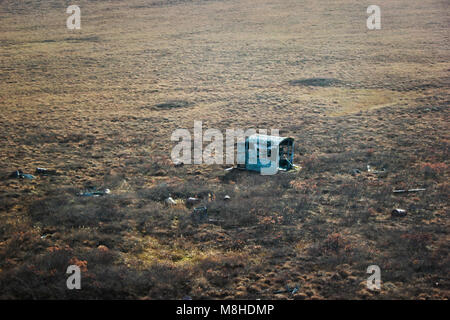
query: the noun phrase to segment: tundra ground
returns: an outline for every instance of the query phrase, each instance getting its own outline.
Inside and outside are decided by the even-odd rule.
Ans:
[[[0,133],[0,298],[7,299],[180,299],[187,296],[197,299],[449,299],[449,179],[449,2],[444,0],[394,0],[381,3],[382,29],[370,31],[366,28],[367,8],[374,1],[259,0],[181,0],[77,1],[81,9],[81,30],[66,29],[66,4],[61,1],[4,1],[0,1],[0,119],[3,129]],[[187,165],[175,168],[170,158],[172,131],[181,128],[193,129],[194,119],[203,121],[203,128],[281,129],[280,135],[296,138],[295,162],[301,170],[269,176],[243,171],[224,172],[225,165]],[[197,223],[191,219],[192,209],[182,203],[168,207],[163,202],[169,195],[176,200],[199,196],[215,223]],[[66,290],[66,268],[75,263],[82,269],[82,290]],[[379,292],[366,289],[367,266],[379,265],[382,283]],[[33,174],[37,166],[56,170],[58,175],[37,175],[33,180],[10,178],[9,174],[17,169]],[[110,188],[111,194],[101,197],[81,197],[76,194],[89,187]],[[394,189],[426,188],[422,192],[393,194]],[[406,217],[391,217],[394,207],[408,210]],[[300,288],[297,293],[282,292],[287,286]],[[379,172],[367,171],[367,164]]]

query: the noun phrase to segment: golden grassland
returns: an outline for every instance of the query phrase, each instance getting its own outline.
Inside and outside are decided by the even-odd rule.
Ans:
[[[261,0],[81,1],[81,30],[67,30],[65,4],[58,1],[6,1],[0,1],[0,106],[1,110],[0,195],[0,297],[8,299],[41,298],[85,298],[179,299],[187,295],[195,299],[337,299],[449,299],[448,132],[449,70],[448,1],[393,0],[382,4],[382,30],[370,31],[366,26],[368,1]],[[203,121],[203,128],[281,129],[280,133],[296,139],[295,163],[303,169],[268,177],[243,171],[225,172],[222,165],[174,167],[170,159],[172,131],[179,128],[193,129],[194,119]],[[192,207],[163,205],[169,195],[176,199],[199,196],[216,223],[195,223],[191,218]],[[69,292],[65,286],[65,270],[70,263],[82,266],[83,289]],[[28,180],[12,179],[7,176],[17,168],[32,174],[37,166],[55,169],[60,174]],[[366,288],[367,266],[375,264],[381,267],[382,290],[373,292]],[[91,185],[111,189],[111,195],[97,198],[77,197],[78,192]],[[396,207],[408,209],[407,217],[394,219],[389,212]],[[423,193],[393,194],[392,189],[427,188]],[[297,294],[275,293],[287,286],[300,286]],[[368,164],[386,172],[376,174],[365,170]],[[224,194],[230,195],[231,201],[222,201]]]

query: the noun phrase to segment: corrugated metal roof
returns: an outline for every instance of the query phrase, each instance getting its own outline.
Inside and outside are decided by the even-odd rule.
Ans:
[[[249,142],[253,142],[257,143],[259,140],[259,143],[266,141],[265,142],[271,141],[271,145],[278,145],[283,141],[287,139],[293,139],[289,137],[285,137],[266,135],[256,134],[249,136],[246,140]]]

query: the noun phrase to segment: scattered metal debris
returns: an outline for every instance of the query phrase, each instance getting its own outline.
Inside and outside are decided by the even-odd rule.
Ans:
[[[201,206],[201,207],[194,208],[192,215],[192,217],[194,220],[194,221],[198,222],[206,220],[208,218],[207,209],[205,206]]]
[[[298,284],[291,292],[292,295],[298,292],[299,290]]]
[[[36,178],[32,175],[30,174],[26,174],[21,170],[19,169],[12,173],[11,173],[9,177],[11,178],[28,179],[30,180]]]
[[[201,199],[199,198],[194,197],[190,197],[184,201],[185,204],[187,208],[190,208],[194,206],[194,205],[198,205],[201,201]],[[176,202],[178,202],[177,200]]]
[[[393,190],[393,193],[404,193],[417,192],[424,191],[427,189],[423,188],[414,188],[416,189],[412,189],[404,190],[403,189],[397,190]]]
[[[193,197],[189,197],[186,201],[186,204],[191,205],[193,205],[199,203],[201,200],[198,198]]]
[[[229,195],[225,195],[224,198],[225,201],[230,200],[231,200],[231,197]]]
[[[167,197],[169,198],[165,199],[165,203],[168,205],[174,205],[176,204],[175,200],[171,197]]]
[[[279,290],[274,292],[274,294],[287,293],[291,294],[292,295],[298,292],[299,291],[299,287],[297,284],[294,288],[290,288],[289,285],[286,285],[286,290]]]
[[[403,217],[407,215],[407,211],[403,209],[394,209],[393,211],[392,209],[391,215],[394,217]]]
[[[89,189],[79,193],[78,196],[91,197],[96,197],[103,196],[111,193],[110,189],[98,190],[95,188],[91,188]]]
[[[174,167],[180,167],[184,166],[184,163],[182,162],[176,162],[175,164],[174,162]]]
[[[382,170],[378,170],[375,168],[369,165],[367,165],[367,172],[371,173],[378,174],[386,172],[386,170],[384,167]]]

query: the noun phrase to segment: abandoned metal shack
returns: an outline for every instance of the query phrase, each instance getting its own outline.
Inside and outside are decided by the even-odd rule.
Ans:
[[[289,137],[272,136],[268,135],[255,134],[250,136],[245,139],[245,144],[242,142],[238,143],[238,167],[260,172],[265,168],[274,168],[276,171],[281,170],[286,171],[293,168],[294,146],[294,139]]]

